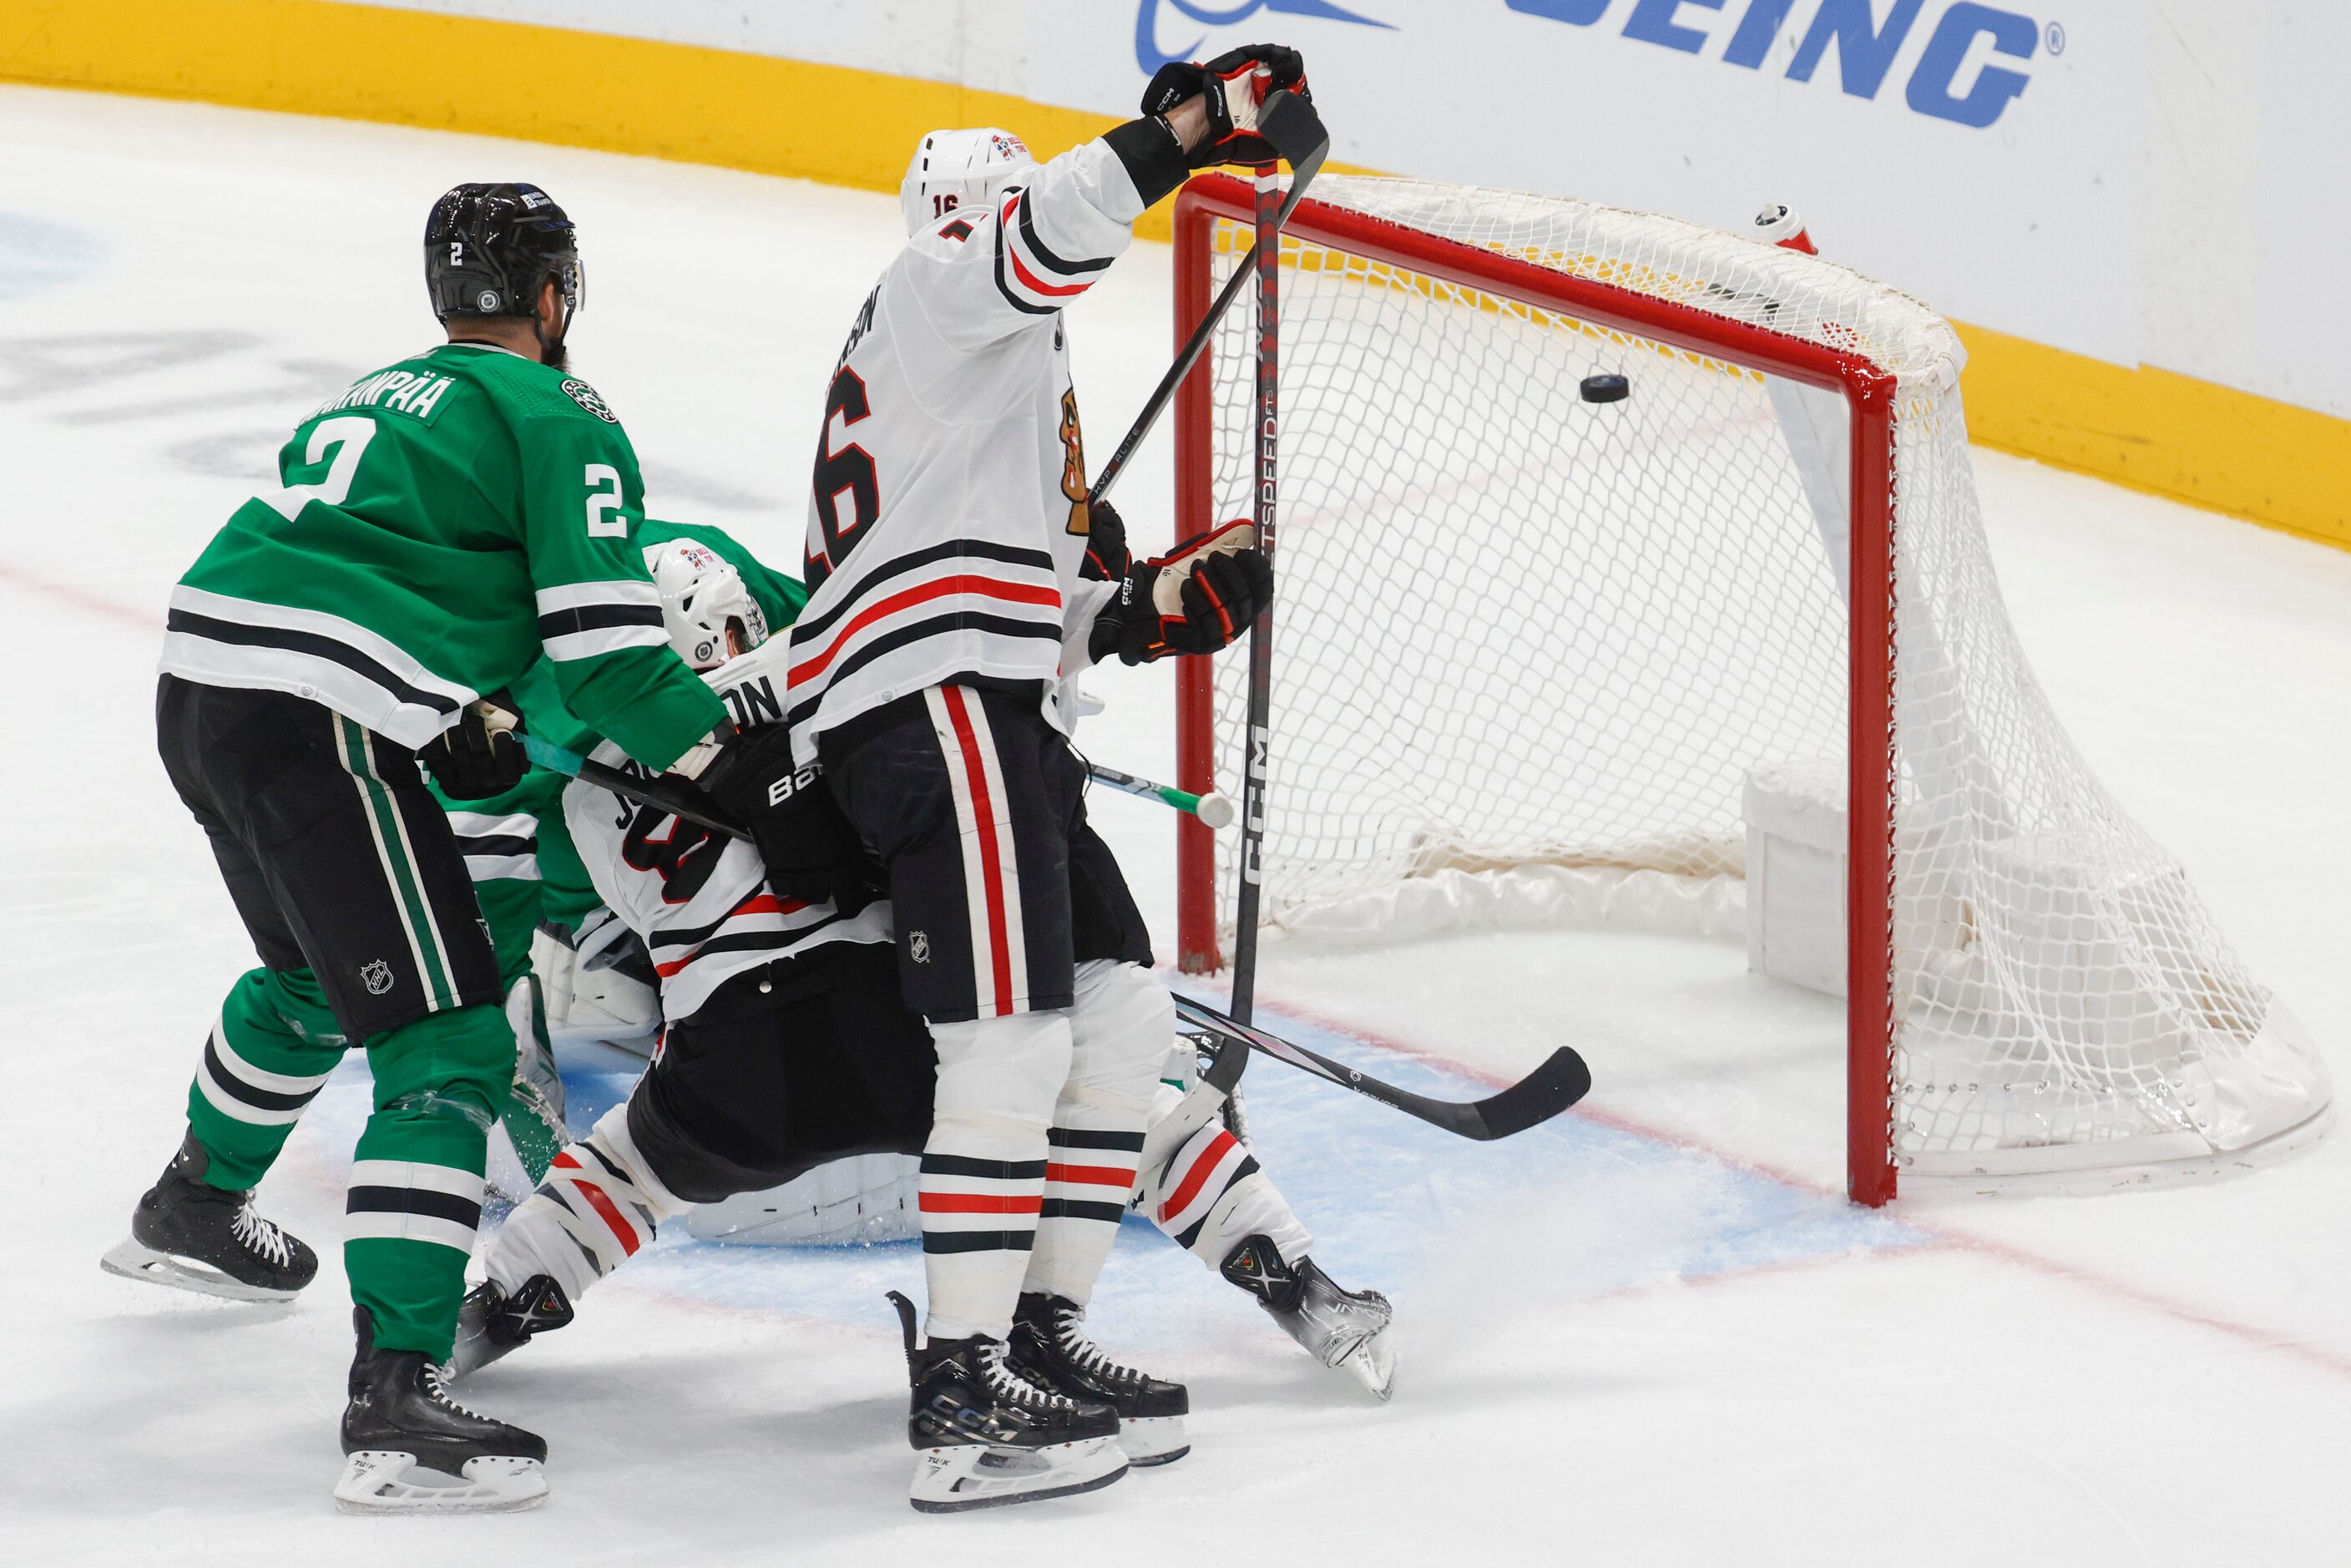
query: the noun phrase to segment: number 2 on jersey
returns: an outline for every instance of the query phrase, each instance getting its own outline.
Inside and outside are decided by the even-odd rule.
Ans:
[[[880,499],[874,462],[861,445],[851,444],[833,450],[833,421],[838,416],[844,430],[870,416],[871,404],[864,381],[845,366],[835,376],[828,394],[825,418],[814,475],[814,502],[823,546],[820,556],[810,540],[811,586],[819,570],[829,572],[853,544],[858,531],[878,517]],[[852,515],[844,528],[840,501],[845,492],[852,500]]]
[[[586,498],[586,529],[590,537],[626,537],[629,530],[628,519],[619,513],[623,505],[621,476],[615,465],[601,463],[585,464],[583,483],[591,488]]]
[[[278,489],[261,493],[258,497],[291,522],[297,519],[304,507],[314,498],[330,507],[340,507],[348,498],[362,453],[376,432],[375,422],[368,416],[353,414],[326,419],[312,429],[305,452],[305,465],[315,465],[327,460],[329,450],[334,454],[326,474],[320,480],[286,486]]]

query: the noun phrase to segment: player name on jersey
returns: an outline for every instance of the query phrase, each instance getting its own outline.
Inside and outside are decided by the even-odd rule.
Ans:
[[[916,233],[858,312],[830,391],[810,510],[806,573],[815,591],[794,629],[786,708],[803,762],[815,759],[815,735],[903,695],[961,679],[1034,686],[1059,728],[1070,727],[1063,681],[1086,664],[1085,633],[1112,587],[1080,578],[1087,540],[1083,453],[1061,308],[1085,292],[1127,246],[1144,201],[1117,151],[1097,141],[1046,162],[993,208],[960,208]]]

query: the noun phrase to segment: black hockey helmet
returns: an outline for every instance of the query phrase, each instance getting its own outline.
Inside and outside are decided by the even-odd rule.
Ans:
[[[435,201],[428,217],[423,251],[428,288],[436,317],[490,316],[535,317],[542,283],[553,276],[566,304],[566,319],[584,302],[584,279],[572,222],[553,199],[533,184],[470,183],[455,187]]]

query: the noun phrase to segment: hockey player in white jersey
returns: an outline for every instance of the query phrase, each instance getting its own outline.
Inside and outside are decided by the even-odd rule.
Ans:
[[[1089,549],[1093,516],[1062,311],[1126,249],[1134,221],[1198,166],[1272,159],[1255,127],[1266,92],[1306,87],[1298,53],[1260,47],[1158,75],[1142,117],[1040,165],[1005,131],[937,131],[915,152],[902,192],[915,229],[857,317],[829,389],[809,512],[809,603],[793,629],[789,717],[799,762],[821,768],[829,794],[885,870],[904,1003],[927,1020],[939,1059],[933,1127],[921,1161],[927,1343],[904,1313],[918,1479],[971,1458],[971,1428],[940,1421],[940,1407],[974,1417],[997,1467],[1025,1466],[1036,1496],[1085,1490],[1113,1479],[1101,1407],[1078,1404],[1040,1430],[1003,1358],[1016,1319],[1064,1319],[1083,1312],[1132,1188],[1174,1013],[1124,878],[1084,814],[1084,768],[1068,744],[1074,676],[1113,650],[1129,663],[1228,646],[1270,593],[1270,572],[1243,529],[1226,529],[1146,563]],[[826,882],[767,855],[778,894],[824,894]],[[1183,583],[1181,613],[1161,613],[1153,591],[1166,575]]]
[[[599,894],[647,942],[658,970],[668,1028],[661,1051],[627,1102],[556,1158],[546,1183],[507,1222],[461,1314],[455,1364],[466,1372],[569,1317],[571,1302],[688,1206],[774,1186],[821,1163],[864,1151],[921,1149],[930,1130],[935,1059],[925,1023],[902,1003],[890,946],[890,909],[844,874],[828,902],[782,896],[771,886],[761,852],[581,780],[566,788],[563,818]],[[1185,1390],[1113,1364],[1081,1335],[1074,1311],[1040,1318],[990,1360],[994,1388],[970,1400],[941,1389],[931,1413],[993,1440],[925,1445],[948,1451],[916,1475],[914,1506],[940,1511],[1021,1500],[1116,1479],[1130,1463],[1165,1463],[1184,1454]],[[739,715],[778,712],[787,644],[729,660],[729,644],[747,622],[731,617],[722,636],[698,614],[672,614],[674,643]],[[733,569],[691,540],[659,547],[649,567],[665,601],[724,602]],[[619,748],[604,746],[594,759],[625,770]],[[1164,1054],[1173,1019],[1159,1019],[1155,1045]],[[1131,1168],[1118,1177],[1121,1201],[1134,1178]]]
[[[1162,71],[1140,117],[1040,166],[1005,131],[935,132],[916,152],[902,191],[913,235],[859,312],[830,387],[816,461],[806,553],[812,598],[793,630],[788,716],[799,762],[821,767],[830,794],[885,869],[904,1002],[927,1020],[939,1059],[933,1131],[923,1153],[920,1193],[928,1296],[925,1343],[904,1313],[919,1477],[971,1458],[968,1434],[938,1419],[941,1400],[979,1418],[1002,1462],[1043,1467],[1033,1496],[1102,1485],[1097,1425],[1079,1419],[1075,1445],[1033,1444],[1003,1356],[1016,1322],[1082,1313],[1135,1180],[1154,1089],[1173,1029],[1172,1000],[1150,971],[1148,936],[1113,858],[1084,820],[1084,768],[1068,744],[1076,674],[1112,651],[1129,662],[1224,647],[1255,617],[1270,583],[1265,560],[1232,528],[1139,564],[1096,545],[1062,308],[1083,294],[1130,243],[1132,223],[1198,166],[1271,157],[1254,130],[1266,92],[1304,87],[1296,53],[1269,46]],[[1182,580],[1183,613],[1162,616],[1152,591],[1168,572]]]
[[[573,1304],[688,1206],[759,1190],[817,1165],[869,1152],[919,1150],[929,1129],[933,1053],[925,1027],[900,1003],[889,948],[888,906],[792,908],[774,896],[753,852],[583,781],[566,788],[563,818],[596,888],[657,956],[669,1032],[663,1051],[629,1101],[559,1155],[539,1189],[509,1218],[484,1255],[486,1281],[466,1296],[454,1360],[461,1375],[571,1320]],[[1343,1292],[1305,1256],[1311,1240],[1253,1159],[1216,1121],[1222,1092],[1200,1086],[1186,1043],[1159,1091],[1137,1199],[1170,1235],[1261,1299],[1286,1330],[1329,1364],[1346,1366],[1385,1396],[1387,1303],[1374,1292]],[[705,529],[647,551],[674,644],[740,715],[776,710],[771,661],[733,656],[757,647],[763,634],[757,603],[722,552],[740,548]],[[1128,1464],[1166,1463],[1186,1453],[1184,1390],[1110,1364],[1066,1312],[1018,1326],[1007,1358],[1025,1381],[1057,1370],[1118,1409],[1118,1448]],[[986,1506],[1026,1482],[1017,1474],[1005,1486],[935,1485],[921,1500],[939,1506]]]

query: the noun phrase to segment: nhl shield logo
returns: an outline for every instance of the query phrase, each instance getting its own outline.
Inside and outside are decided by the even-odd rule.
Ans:
[[[360,977],[370,995],[382,995],[392,988],[395,978],[392,969],[386,960],[377,959],[368,963],[360,969]]]
[[[908,956],[914,964],[928,964],[931,955],[929,939],[925,932],[917,930],[910,933],[908,939]]]

